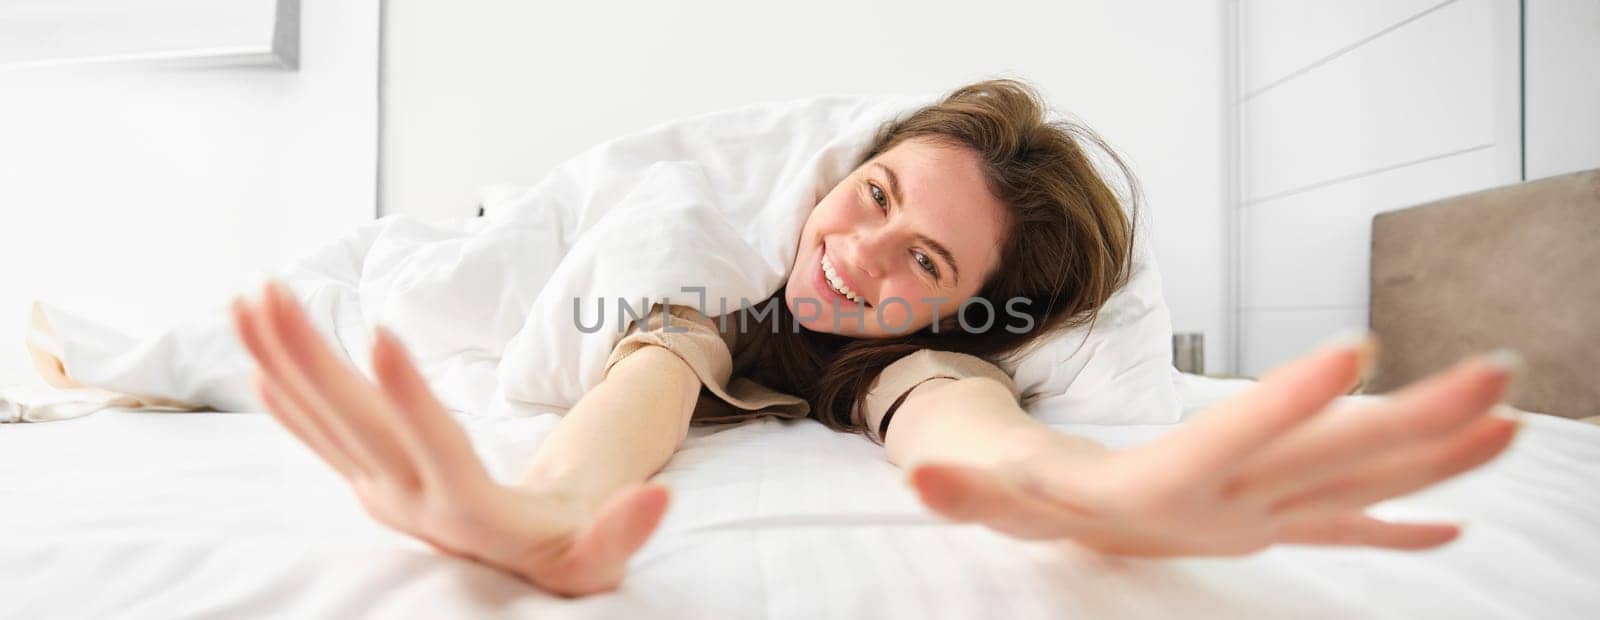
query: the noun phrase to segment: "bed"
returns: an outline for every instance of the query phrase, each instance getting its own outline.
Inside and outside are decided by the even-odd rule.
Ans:
[[[1247,557],[1158,560],[1102,556],[1064,542],[1021,542],[973,525],[946,523],[923,509],[878,446],[809,421],[756,420],[735,425],[698,427],[658,478],[673,487],[674,502],[658,531],[635,557],[620,591],[576,600],[553,597],[494,569],[444,556],[367,518],[344,481],[263,412],[155,412],[113,408],[50,423],[0,426],[0,616],[22,618],[326,617],[807,618],[1311,617],[1590,618],[1600,612],[1600,426],[1577,420],[1594,415],[1596,353],[1595,306],[1593,229],[1600,224],[1600,171],[1494,190],[1381,216],[1374,223],[1372,326],[1385,344],[1372,392],[1403,385],[1466,353],[1508,344],[1529,353],[1530,379],[1511,400],[1527,412],[1522,431],[1503,455],[1479,469],[1417,493],[1376,504],[1369,512],[1388,519],[1464,521],[1462,538],[1428,552],[1281,545]],[[492,473],[511,480],[559,418],[545,413],[522,417],[460,416]],[[1172,373],[1184,420],[1253,382]],[[1177,425],[1054,424],[1118,448],[1151,441]],[[1509,327],[1470,308],[1527,308],[1530,291],[1541,291],[1534,314]],[[1034,410],[1041,419],[1073,420],[1074,411]]]
[[[348,617],[783,618],[1306,617],[1592,617],[1600,602],[1600,426],[1534,413],[1508,452],[1483,468],[1420,493],[1377,504],[1371,512],[1385,517],[1465,520],[1461,539],[1426,553],[1284,545],[1244,558],[1152,560],[1100,556],[1065,543],[1020,542],[976,526],[945,523],[923,510],[877,446],[809,422],[754,421],[732,426],[697,427],[660,477],[674,488],[674,504],[661,528],[636,557],[621,591],[578,600],[555,598],[487,567],[443,556],[366,518],[343,482],[264,413],[158,412],[111,409],[78,419],[0,427],[0,607],[6,617]],[[462,419],[495,475],[510,477],[558,419],[552,414],[519,419]],[[1187,416],[1251,383],[1175,374]],[[1118,447],[1150,441],[1173,426],[1058,425]]]

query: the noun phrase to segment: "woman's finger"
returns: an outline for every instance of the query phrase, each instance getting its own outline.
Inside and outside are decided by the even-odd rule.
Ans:
[[[1483,417],[1457,433],[1371,461],[1348,473],[1298,494],[1283,499],[1273,504],[1271,511],[1282,519],[1296,519],[1357,510],[1376,502],[1416,491],[1484,464],[1502,452],[1510,443],[1520,423],[1496,415]]]
[[[307,414],[296,405],[286,399],[274,382],[258,371],[253,375],[252,383],[257,394],[267,408],[269,413],[283,425],[287,430],[344,477],[349,478],[356,473],[355,465],[317,429],[309,423]]]
[[[263,287],[269,348],[276,344],[287,358],[288,385],[300,389],[327,406],[314,408],[311,413],[324,415],[332,425],[343,429],[343,433],[379,471],[407,488],[415,486],[417,474],[411,456],[405,452],[395,432],[396,421],[384,415],[382,395],[329,350],[321,334],[313,328],[299,307],[275,282],[270,281]]]
[[[300,427],[308,429],[317,437],[322,438],[331,451],[339,454],[342,461],[350,466],[350,472],[367,472],[372,468],[358,451],[351,438],[345,436],[343,429],[333,423],[329,416],[317,413],[316,408],[327,406],[313,400],[301,390],[288,383],[286,363],[264,336],[259,312],[240,299],[235,299],[231,307],[236,330],[246,348],[256,360],[264,375],[276,388],[274,393],[279,401],[293,406],[293,410],[300,413]]]
[[[1445,371],[1412,385],[1383,400],[1321,416],[1291,431],[1283,440],[1265,448],[1242,467],[1229,485],[1229,497],[1266,502],[1305,489],[1369,460],[1412,445],[1453,433],[1480,417],[1500,400],[1518,363],[1513,358],[1500,354],[1471,358]]]
[[[1450,542],[1460,534],[1460,526],[1449,524],[1402,523],[1383,521],[1360,513],[1336,515],[1289,524],[1279,531],[1275,543],[1348,546],[1354,545],[1411,550],[1428,549]]]
[[[1128,451],[1140,455],[1140,459],[1160,464],[1151,471],[1171,473],[1178,485],[1199,474],[1221,474],[1231,470],[1246,457],[1320,412],[1330,401],[1351,389],[1373,357],[1375,345],[1370,335],[1363,333],[1358,337],[1343,338],[1274,370],[1263,377],[1257,386],[1214,407],[1159,439]]]
[[[416,369],[402,343],[388,330],[380,326],[374,329],[372,356],[374,372],[383,395],[398,414],[398,431],[403,441],[407,442],[425,476],[436,476],[452,485],[466,484],[470,480],[487,479],[487,475],[473,448],[469,437],[428,387],[425,379]]]

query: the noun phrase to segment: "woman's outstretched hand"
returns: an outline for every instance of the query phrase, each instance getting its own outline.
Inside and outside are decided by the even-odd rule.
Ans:
[[[275,418],[350,482],[364,509],[379,522],[427,542],[444,553],[481,562],[509,572],[553,593],[574,596],[614,589],[621,583],[628,558],[646,541],[664,513],[668,498],[664,486],[638,484],[598,504],[559,490],[504,486],[491,479],[474,452],[468,436],[431,392],[399,342],[385,330],[378,328],[371,355],[377,386],[368,381],[329,348],[282,285],[267,282],[259,304],[236,299],[232,309],[236,331],[260,367],[255,379],[258,395]]]
[[[930,508],[952,519],[981,523],[1019,538],[1068,538],[1097,551],[1135,556],[1244,555],[1278,543],[1369,546],[1399,549],[1426,549],[1450,542],[1460,533],[1457,525],[1387,522],[1365,515],[1365,506],[1416,491],[1486,463],[1506,448],[1518,429],[1517,420],[1491,414],[1519,364],[1510,353],[1471,358],[1383,399],[1328,408],[1331,401],[1354,386],[1374,355],[1370,338],[1326,347],[1272,371],[1255,388],[1213,407],[1156,441],[1121,451],[1069,449],[1064,441],[988,469],[926,462],[909,471],[911,483]]]

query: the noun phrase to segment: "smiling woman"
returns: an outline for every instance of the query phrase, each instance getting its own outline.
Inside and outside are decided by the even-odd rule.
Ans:
[[[419,333],[408,349],[386,324],[371,333],[370,365],[351,367],[329,343],[365,337],[326,307],[367,308],[359,287],[301,278],[298,289],[269,283],[258,300],[235,300],[230,326],[248,359],[234,357],[231,343],[203,340],[228,353],[202,365],[188,349],[145,347],[184,362],[178,375],[217,370],[230,389],[240,360],[249,389],[285,428],[346,479],[371,517],[449,554],[502,569],[554,593],[580,595],[615,589],[667,510],[670,491],[652,480],[685,443],[691,423],[770,417],[806,418],[879,441],[924,505],[938,514],[1026,539],[1067,538],[1097,551],[1144,556],[1241,555],[1283,542],[1427,549],[1453,540],[1460,530],[1449,523],[1392,523],[1363,514],[1364,507],[1470,470],[1500,454],[1517,430],[1517,422],[1490,415],[1518,364],[1512,355],[1476,358],[1383,399],[1320,415],[1370,367],[1376,351],[1369,337],[1342,339],[1296,361],[1154,442],[1114,451],[1091,438],[1059,432],[1023,409],[1017,383],[998,364],[1037,339],[1094,319],[1130,274],[1135,201],[1121,198],[1084,149],[1104,146],[1081,126],[1048,121],[1040,98],[1024,84],[1000,79],[971,85],[864,123],[823,194],[802,177],[791,222],[754,232],[786,240],[776,251],[794,260],[770,272],[757,305],[717,316],[663,301],[609,346],[603,366],[590,365],[589,349],[553,346],[561,367],[513,366],[511,376],[528,383],[522,368],[598,370],[513,482],[490,476],[441,394],[454,383],[428,376],[429,335],[463,330],[464,316],[501,307],[476,293],[474,277],[398,277],[449,325]],[[610,261],[560,262],[584,277],[648,269],[640,255],[671,263],[711,249],[711,263],[750,263],[738,244],[677,244],[670,225],[687,221],[685,233],[716,229],[718,223],[642,201],[598,229],[637,250]],[[407,262],[465,264],[459,245],[429,245],[420,253],[381,247],[379,233],[396,229],[438,234],[404,220],[389,220],[355,231],[360,251],[330,245],[333,269],[356,283],[368,265],[351,254],[402,255]],[[501,232],[547,232],[518,217],[470,231],[493,254],[526,257],[559,236]],[[64,345],[39,350],[44,369],[75,377],[72,348]],[[680,168],[698,182],[709,177],[691,166],[660,166],[658,157],[630,157],[658,181]],[[794,453],[766,460],[785,468],[831,460],[837,453]],[[495,291],[529,292],[507,278],[485,278]],[[996,320],[1001,308],[1022,327]],[[673,198],[669,204],[716,203]]]
[[[821,199],[805,223],[793,271],[782,291],[781,320],[798,322],[805,330],[779,329],[755,373],[759,382],[804,398],[818,419],[835,430],[866,431],[860,410],[878,377],[894,363],[918,351],[946,352],[997,363],[1035,340],[1091,320],[1129,274],[1139,191],[1131,172],[1102,140],[1084,126],[1052,119],[1041,97],[1026,84],[1010,80],[991,80],[959,88],[943,100],[882,127],[857,168]],[[1121,177],[1116,184],[1103,178],[1088,149],[1097,149]],[[1113,189],[1118,184],[1130,189],[1124,198]]]

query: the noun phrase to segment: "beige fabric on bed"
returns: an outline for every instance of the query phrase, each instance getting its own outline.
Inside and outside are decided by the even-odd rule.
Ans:
[[[199,411],[207,408],[203,405],[168,398],[111,391],[92,386],[85,386],[70,375],[62,362],[61,346],[53,328],[38,304],[34,302],[31,311],[28,331],[25,338],[25,345],[39,375],[49,385],[60,390],[74,391],[80,399],[55,399],[64,402],[76,402],[95,409],[113,407],[183,411]],[[92,394],[98,402],[90,403],[80,398]]]
[[[809,413],[809,404],[799,397],[779,392],[741,376],[759,361],[760,346],[769,335],[757,330],[741,335],[738,320],[730,316],[725,329],[716,319],[706,317],[694,308],[674,305],[666,319],[660,305],[655,305],[646,318],[644,330],[638,322],[631,325],[606,362],[605,371],[632,352],[649,345],[664,346],[686,361],[705,386],[691,420],[697,422],[734,422],[756,417],[805,418]],[[869,389],[862,409],[857,411],[858,419],[874,419],[893,410],[901,396],[930,379],[944,377],[950,378],[987,377],[1006,385],[1014,397],[1020,397],[1019,389],[1008,375],[996,366],[975,356],[947,351],[923,350],[895,361],[882,371]]]
[[[1371,325],[1384,346],[1370,391],[1384,392],[1414,381],[1465,356],[1502,347],[1512,347],[1524,356],[1529,370],[1514,387],[1508,402],[1518,408],[1576,418],[1600,415],[1600,169],[1555,177],[1481,192],[1378,215],[1373,222],[1371,282]]]
[[[23,422],[41,422],[77,418],[106,408],[146,409],[169,411],[199,411],[206,407],[171,399],[112,391],[82,384],[70,374],[63,363],[61,345],[53,327],[35,301],[32,310],[25,339],[25,346],[39,376],[47,385],[37,386],[23,384],[0,387],[0,411],[0,423]]]

